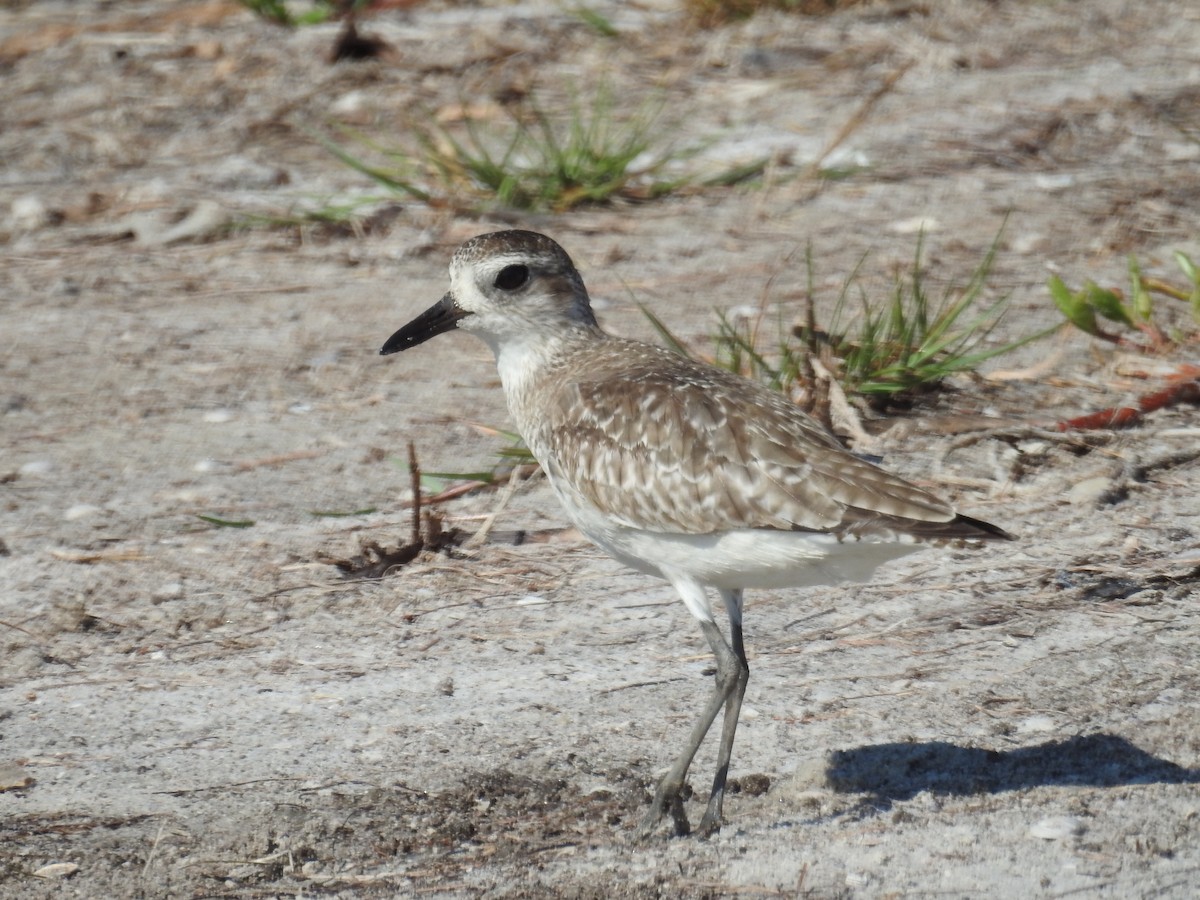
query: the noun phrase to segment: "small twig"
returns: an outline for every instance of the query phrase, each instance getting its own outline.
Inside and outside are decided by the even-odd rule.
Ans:
[[[160,827],[148,854],[141,873],[141,878],[144,880],[147,876],[148,871],[154,859],[165,830],[168,823],[164,822],[160,824]]]
[[[685,680],[681,677],[670,678],[650,681],[643,681],[623,684],[601,689],[599,694],[608,694],[626,690],[668,684]]]
[[[531,463],[516,466],[507,474],[498,475],[492,481],[471,481],[451,487],[432,496],[424,498],[424,503],[426,507],[447,502],[477,490],[498,488],[514,477],[525,478],[537,471],[539,464]]]
[[[881,85],[874,90],[843,125],[835,136],[809,166],[804,173],[805,177],[810,179],[818,175],[822,164],[835,149],[839,146],[856,130],[863,124],[876,104],[885,96],[892,91],[900,79],[915,64],[915,60],[909,60],[885,78]]]
[[[160,790],[149,792],[154,795],[183,796],[210,791],[221,791],[229,789],[261,784],[295,782],[303,780],[296,777],[267,777],[265,778],[253,779],[245,781],[224,783],[188,789]]]
[[[480,489],[496,486],[498,482],[470,481],[446,489],[424,500],[427,506],[444,503]]]
[[[863,427],[858,413],[850,404],[842,387],[818,358],[811,357],[809,361],[817,377],[827,383],[827,413],[831,424],[835,426],[835,431],[840,430],[849,435],[856,452],[870,452],[878,447],[878,440],[869,434]]]
[[[1195,447],[1186,449],[1165,453],[1133,466],[1130,475],[1136,480],[1142,480],[1152,472],[1162,469],[1169,469],[1193,461],[1200,457],[1200,448]]]
[[[1103,505],[1119,502],[1128,496],[1131,483],[1143,483],[1151,473],[1161,469],[1169,469],[1188,463],[1200,457],[1200,448],[1188,448],[1158,455],[1148,460],[1143,460],[1135,457],[1128,459],[1119,473],[1112,477],[1110,485],[1099,498],[1099,502]]]
[[[50,550],[50,556],[63,561],[82,564],[92,564],[104,562],[119,562],[144,561],[150,558],[137,549],[114,548],[95,552],[75,552],[64,550]]]
[[[426,550],[434,552],[458,545],[459,534],[457,529],[443,530],[440,518],[431,516],[423,520],[424,507],[428,505],[423,499],[421,491],[421,472],[414,445],[410,440],[408,450],[412,497],[410,503],[412,511],[411,540],[390,550],[371,540],[361,543],[362,554],[352,559],[344,559],[322,556],[319,560],[336,567],[345,575],[358,579],[377,579],[411,562]]]
[[[464,543],[464,549],[471,550],[480,546],[485,543],[498,515],[507,505],[524,479],[520,478],[516,468],[510,474],[508,479],[496,505],[485,518],[481,526],[471,538]]]
[[[1179,373],[1168,381],[1172,382],[1167,387],[1138,397],[1137,406],[1111,407],[1095,412],[1057,422],[1054,427],[1061,432],[1079,430],[1122,428],[1140,424],[1145,414],[1185,402],[1200,403],[1200,367],[1186,365],[1180,367]]]
[[[23,627],[4,620],[0,620],[0,626],[7,627],[22,632],[36,642],[40,642],[40,638],[32,632]]]
[[[408,441],[408,452],[412,497],[412,532],[411,543],[419,548],[423,543],[421,528],[422,499],[420,482],[421,473],[413,442]]]
[[[1038,381],[1048,375],[1062,360],[1067,353],[1068,340],[1074,333],[1073,328],[1067,321],[1058,330],[1055,348],[1035,364],[1021,369],[997,370],[982,375],[986,380],[996,382],[1019,381]]]
[[[790,622],[784,625],[782,630],[786,631],[796,626],[836,611],[836,606],[830,606],[825,608],[817,610]]]
[[[274,454],[256,459],[239,461],[233,465],[237,471],[249,471],[261,467],[275,467],[289,462],[316,458],[322,456],[327,451],[321,450],[302,450],[278,454]]]
[[[953,452],[989,440],[1006,440],[1010,441],[1029,440],[1044,440],[1049,442],[1064,443],[1086,450],[1091,450],[1110,442],[1113,436],[1103,433],[1081,435],[1067,434],[1030,424],[983,430],[966,434],[954,439],[942,454],[941,463],[945,462]]]

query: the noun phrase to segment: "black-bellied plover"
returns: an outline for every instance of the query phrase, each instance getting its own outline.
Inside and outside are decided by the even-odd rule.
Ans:
[[[511,416],[572,521],[588,537],[623,564],[670,581],[699,623],[716,659],[715,689],[677,759],[661,780],[639,832],[649,834],[668,813],[678,835],[689,831],[681,794],[694,755],[723,707],[724,715],[713,786],[699,829],[705,835],[719,829],[732,745],[749,674],[742,627],[744,588],[824,585],[869,579],[877,566],[932,542],[1010,538],[1001,528],[957,513],[938,497],[851,454],[820,425],[779,394],[749,380],[653,345],[612,337],[598,327],[583,281],[565,250],[543,234],[513,230],[478,236],[461,245],[450,264],[450,289],[439,302],[391,336],[379,352],[388,354],[414,347],[439,334],[458,328],[480,336],[494,352]],[[730,623],[728,641],[715,622],[707,587],[721,596]]]

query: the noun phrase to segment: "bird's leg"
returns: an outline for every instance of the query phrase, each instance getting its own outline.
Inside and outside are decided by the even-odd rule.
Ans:
[[[722,732],[718,752],[716,773],[706,810],[699,827],[700,834],[706,836],[713,834],[721,828],[723,801],[734,739],[744,695],[749,678],[749,669],[744,647],[742,627],[742,590],[731,591],[721,590],[730,620],[730,642],[734,659],[732,672],[722,675],[720,667],[724,658],[718,653],[718,682],[733,679],[733,685],[727,694]]]
[[[714,690],[694,726],[683,751],[657,786],[651,807],[638,829],[638,837],[647,837],[668,812],[672,816],[675,835],[684,835],[690,831],[680,794],[691,762],[721,709],[736,691],[738,710],[748,674],[744,663],[725,640],[716,624],[710,620],[699,623],[718,662]],[[735,708],[731,728],[728,709],[721,747],[727,767],[737,715]],[[740,625],[736,634],[737,645],[741,646]],[[718,799],[716,806],[719,823],[720,803]],[[724,777],[718,776],[723,790]],[[706,812],[705,822],[710,818]]]

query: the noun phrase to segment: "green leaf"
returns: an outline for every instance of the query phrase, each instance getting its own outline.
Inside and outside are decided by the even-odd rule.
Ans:
[[[290,26],[295,24],[294,18],[281,0],[241,0],[242,4],[258,16],[281,25]]]
[[[234,528],[247,528],[257,524],[252,520],[228,520],[201,514],[197,514],[198,518],[208,523],[219,527]]]
[[[1143,322],[1149,322],[1153,313],[1153,301],[1145,286],[1140,266],[1135,256],[1131,253],[1128,258],[1128,269],[1130,277],[1132,300],[1131,304],[1133,315],[1136,321]]]
[[[1133,321],[1129,311],[1120,297],[1114,291],[1100,287],[1090,280],[1085,286],[1083,292],[1087,303],[1103,316],[1109,320],[1133,327]]]
[[[1196,322],[1200,324],[1200,275],[1195,264],[1188,255],[1180,251],[1175,251],[1174,256],[1178,265],[1192,284],[1192,289],[1188,301],[1191,305],[1193,317]]]
[[[332,9],[324,9],[316,8],[293,18],[294,23],[298,25],[314,25],[321,24],[329,20],[332,15]]]
[[[1082,293],[1073,293],[1062,281],[1058,276],[1051,276],[1048,283],[1048,288],[1057,307],[1067,320],[1081,330],[1090,335],[1095,335],[1097,331],[1097,324],[1094,310],[1085,300]]]
[[[436,484],[440,490],[444,482],[455,482],[459,481],[491,483],[495,480],[495,473],[491,471],[480,471],[476,472],[422,472],[422,485],[426,479],[431,479],[430,484]]]
[[[1188,255],[1180,251],[1175,251],[1173,255],[1177,263],[1187,278],[1195,284],[1200,280],[1200,275],[1195,264]]]
[[[370,507],[349,511],[325,510],[310,510],[310,515],[317,517],[351,517],[372,514],[378,510],[374,507]]]
[[[504,448],[497,451],[497,455],[503,459],[508,460],[514,460],[521,464],[524,464],[536,462],[531,450],[523,445]]]

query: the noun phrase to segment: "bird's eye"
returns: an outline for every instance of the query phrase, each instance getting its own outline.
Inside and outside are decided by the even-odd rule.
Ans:
[[[512,291],[521,288],[529,281],[530,275],[529,268],[524,265],[509,265],[500,270],[495,279],[494,286],[505,291]]]

